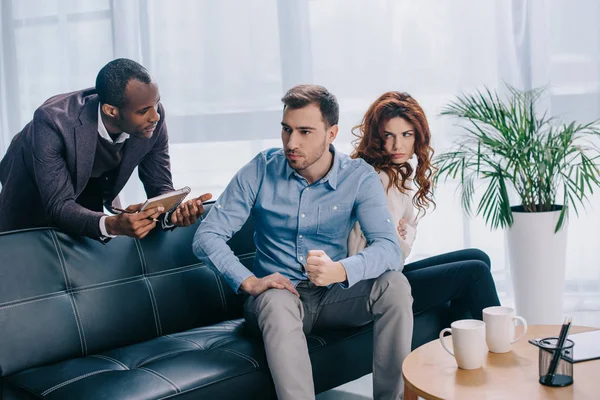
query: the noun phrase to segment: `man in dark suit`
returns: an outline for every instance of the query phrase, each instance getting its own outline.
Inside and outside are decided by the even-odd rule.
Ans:
[[[181,204],[173,213],[167,213],[161,207],[138,212],[143,204],[130,205],[126,210],[131,212],[108,216],[103,213],[103,206],[112,211],[113,203],[136,167],[148,198],[174,190],[172,182],[168,149],[168,136],[158,88],[145,68],[132,60],[116,59],[104,66],[98,74],[95,88],[54,96],[35,111],[33,119],[13,140],[0,164],[0,232],[18,229],[46,226],[54,226],[70,234],[87,236],[104,241],[119,234],[143,239],[159,223],[164,228],[192,225],[204,211],[202,202],[212,198],[209,193]]]

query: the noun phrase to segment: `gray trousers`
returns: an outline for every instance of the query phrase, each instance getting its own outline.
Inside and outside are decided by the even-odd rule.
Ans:
[[[373,389],[374,399],[401,399],[403,395],[402,362],[411,350],[413,319],[411,288],[404,275],[397,271],[388,271],[376,279],[363,280],[347,290],[335,284],[331,289],[315,286],[311,281],[303,281],[297,287],[300,299],[286,290],[270,289],[255,298],[251,296],[244,305],[245,317],[249,328],[262,334],[268,363],[273,379],[278,398],[282,400],[315,399],[311,364],[305,335],[313,331],[334,328],[359,327],[374,320]]]

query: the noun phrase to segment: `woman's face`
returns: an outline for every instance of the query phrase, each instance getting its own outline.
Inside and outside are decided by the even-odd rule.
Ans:
[[[386,154],[392,155],[392,162],[395,164],[401,164],[406,162],[411,158],[414,153],[415,133],[413,125],[401,117],[394,117],[386,122],[384,125],[384,134],[385,142],[384,147]]]

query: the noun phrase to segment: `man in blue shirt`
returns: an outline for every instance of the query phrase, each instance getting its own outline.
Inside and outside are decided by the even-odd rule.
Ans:
[[[279,400],[315,399],[310,360],[305,335],[313,330],[364,325],[374,320],[374,399],[399,399],[403,394],[401,366],[411,347],[413,320],[410,286],[401,271],[403,267],[400,247],[381,183],[373,168],[361,159],[353,159],[336,151],[332,144],[338,132],[339,107],[336,98],[323,87],[312,85],[300,85],[289,90],[282,100],[284,104],[282,131],[283,149],[272,149],[260,153],[236,174],[198,229],[192,247],[198,257],[217,269],[236,292],[241,291],[251,294],[244,307],[247,324],[262,333],[268,362]],[[251,213],[254,221],[256,253],[253,273],[240,263],[226,243],[242,226]],[[369,247],[348,258],[347,239],[356,220],[360,223]]]

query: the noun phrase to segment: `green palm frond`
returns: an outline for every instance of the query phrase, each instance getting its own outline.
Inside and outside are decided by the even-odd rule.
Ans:
[[[529,212],[542,212],[556,209],[558,197],[562,191],[562,207],[556,231],[562,227],[571,208],[578,216],[579,209],[600,184],[600,172],[598,166],[600,159],[600,130],[596,121],[585,124],[576,123],[560,124],[545,112],[539,116],[536,112],[535,105],[545,88],[523,91],[508,86],[509,97],[504,102],[496,92],[486,88],[471,94],[461,94],[444,108],[441,114],[458,118],[464,133],[450,150],[444,152],[435,157],[434,163],[438,170],[435,180],[452,178],[460,181],[461,205],[468,215],[472,215],[476,183],[481,180],[487,184],[474,214],[483,216],[487,224],[494,229],[512,226],[513,218],[508,193],[511,186],[519,196],[523,210]]]

